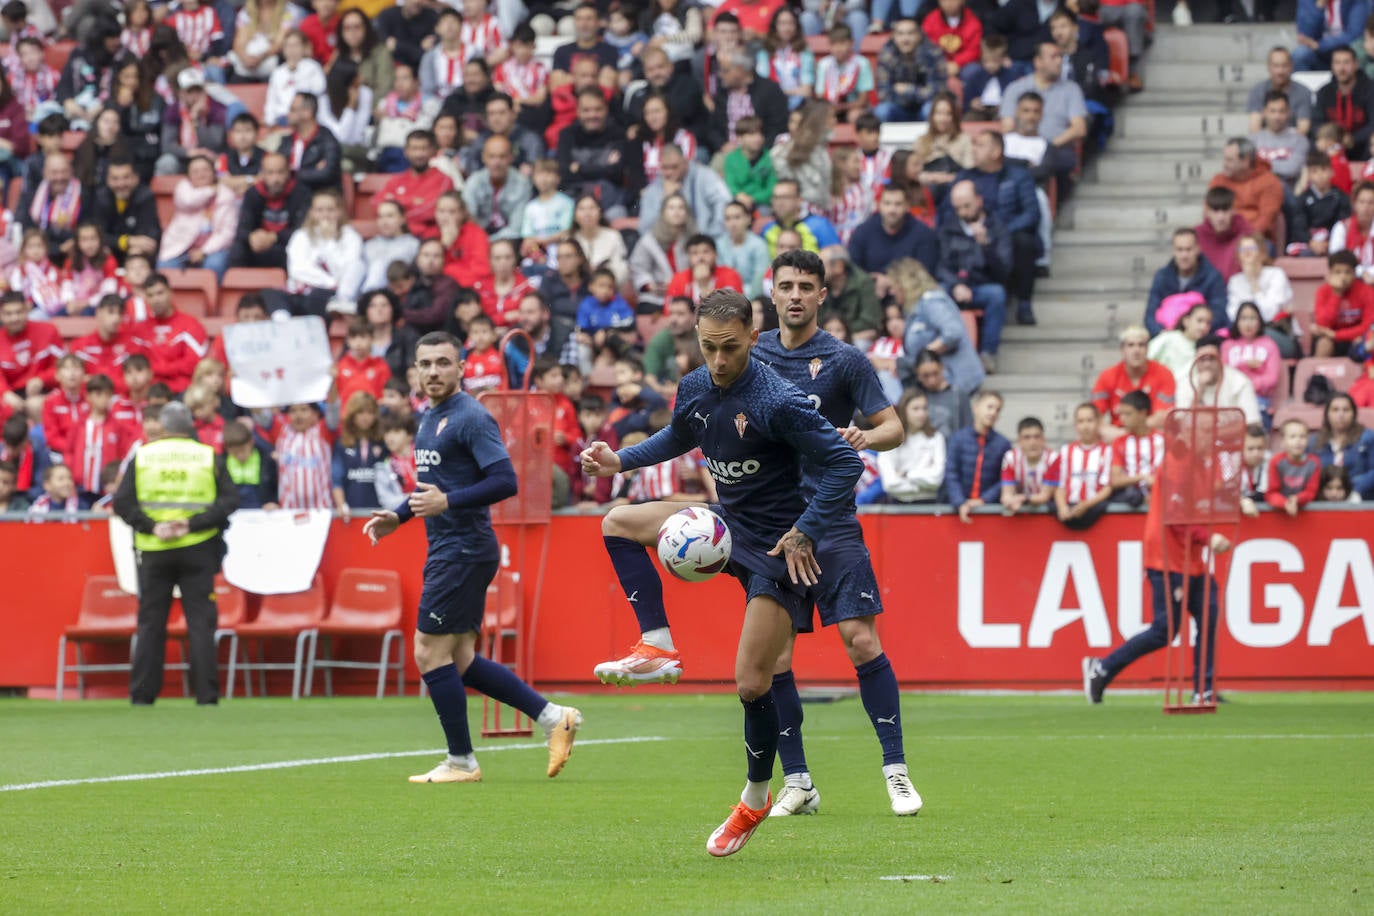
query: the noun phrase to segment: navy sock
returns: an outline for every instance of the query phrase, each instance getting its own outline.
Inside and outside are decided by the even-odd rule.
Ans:
[[[519,710],[531,719],[536,719],[547,704],[545,699],[507,667],[478,654],[463,675],[467,685],[501,703]]]
[[[774,697],[779,722],[778,743],[778,758],[785,776],[808,771],[802,738],[803,709],[793,673],[789,670],[781,674],[775,674],[772,681],[772,693]]]
[[[641,633],[669,626],[663,601],[661,580],[646,548],[634,541],[626,538],[606,536],[603,540],[621,586],[637,617]]]
[[[463,756],[473,753],[467,718],[467,700],[462,679],[455,665],[450,663],[425,673],[423,677],[447,740],[449,755]]]
[[[902,732],[900,721],[900,698],[897,679],[885,654],[881,654],[872,660],[856,667],[862,702],[873,724],[882,748],[884,765],[905,763]]]
[[[740,699],[744,709],[744,735],[747,753],[748,777],[749,782],[766,782],[771,779],[774,761],[777,752],[779,723],[777,709],[771,690],[753,700]]]

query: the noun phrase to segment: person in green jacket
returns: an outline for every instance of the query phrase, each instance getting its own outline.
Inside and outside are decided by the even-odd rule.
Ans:
[[[771,159],[765,150],[762,120],[754,115],[740,119],[736,126],[736,136],[737,146],[725,156],[723,168],[725,182],[734,199],[753,208],[766,210],[770,206],[776,176]]]

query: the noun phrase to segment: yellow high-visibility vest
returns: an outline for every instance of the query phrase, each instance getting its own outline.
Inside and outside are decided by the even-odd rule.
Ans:
[[[203,511],[213,504],[217,495],[215,475],[215,455],[212,447],[187,438],[169,438],[154,441],[139,447],[135,459],[135,486],[138,502],[145,513],[156,522],[187,519]],[[191,546],[209,540],[218,533],[218,528],[192,532],[174,540],[162,540],[151,534],[134,533],[135,547],[141,551],[162,551]]]

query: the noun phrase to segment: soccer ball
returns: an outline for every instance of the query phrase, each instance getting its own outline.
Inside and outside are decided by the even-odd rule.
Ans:
[[[660,528],[658,536],[658,552],[661,563],[674,576],[687,582],[700,582],[709,579],[724,569],[730,557],[732,544],[730,532],[721,518],[709,510],[701,508],[686,508],[669,517]]]

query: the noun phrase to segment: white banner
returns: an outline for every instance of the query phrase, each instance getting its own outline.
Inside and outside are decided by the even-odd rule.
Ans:
[[[248,408],[278,407],[296,403],[324,401],[327,397],[333,382],[333,360],[325,321],[317,315],[277,320],[228,324],[223,329],[226,353],[231,371],[231,398],[235,404]]]
[[[236,510],[224,535],[227,549],[222,571],[228,582],[245,591],[257,594],[284,594],[304,591],[309,588],[318,569],[328,534],[332,513],[327,510],[249,510]],[[116,576],[121,590],[137,595],[138,581],[132,529],[115,515],[109,520],[109,535]]]
[[[231,524],[224,534],[228,550],[222,571],[228,582],[245,591],[257,594],[284,594],[304,591],[309,588],[318,569],[328,535],[332,514],[329,510],[251,510],[238,510],[231,517]]]

